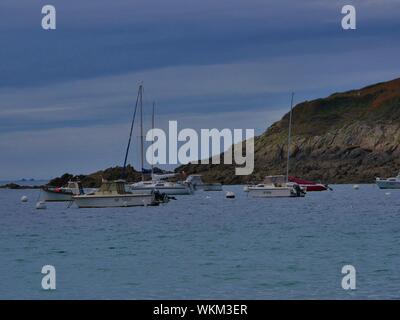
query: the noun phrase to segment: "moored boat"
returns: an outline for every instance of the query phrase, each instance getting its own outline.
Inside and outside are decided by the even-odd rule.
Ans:
[[[115,181],[103,181],[101,187],[93,193],[73,196],[73,199],[79,208],[93,208],[116,207],[146,206],[159,204],[155,197],[155,193],[151,190],[139,192],[127,192],[125,189],[125,181],[121,180]]]
[[[80,195],[84,194],[84,191],[82,185],[79,181],[69,181],[66,187],[53,187],[47,186],[42,188],[41,193],[41,200],[48,202],[54,202],[71,201],[74,195]]]
[[[400,189],[400,172],[396,177],[392,177],[390,178],[384,179],[377,177],[376,179],[376,183],[380,189]]]
[[[199,174],[191,174],[193,175],[189,175],[185,181],[187,184],[191,185],[194,190],[199,190],[203,189],[204,183],[202,180],[201,175]]]
[[[294,183],[286,183],[285,176],[281,175],[282,176],[267,176],[262,183],[256,185],[248,186],[247,191],[250,196],[255,197],[269,198],[280,197],[304,197],[306,193],[298,184]]]
[[[293,103],[294,93],[292,93],[291,100],[291,104],[289,116],[288,141],[287,153],[286,168],[286,175],[266,176],[263,182],[259,184],[255,185],[248,185],[244,187],[244,191],[247,192],[250,196],[255,197],[269,198],[278,197],[305,197],[306,192],[298,183],[289,181],[289,164],[290,156],[291,134]]]
[[[329,189],[330,189],[328,185],[314,182],[306,180],[291,176],[289,176],[288,181],[295,183],[296,183],[306,191],[308,192],[317,191],[325,191]]]
[[[129,185],[131,191],[150,190],[156,190],[167,195],[189,195],[193,193],[193,191],[190,186],[179,182],[174,182],[162,181],[153,180],[149,181],[142,181]]]

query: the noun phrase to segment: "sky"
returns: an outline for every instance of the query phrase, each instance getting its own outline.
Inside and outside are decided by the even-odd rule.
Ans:
[[[144,81],[145,128],[150,128],[151,101],[156,101],[156,127],[167,128],[169,120],[177,120],[179,128],[255,129],[256,134],[260,134],[287,112],[290,106],[290,93],[294,90],[296,103],[326,96],[335,92],[353,89],[399,77],[400,63],[400,0],[362,0],[356,1],[320,0],[201,0],[115,0],[47,1],[27,0],[1,0],[0,5],[0,180],[24,178],[46,179],[65,173],[82,174],[122,164],[139,81]],[[357,30],[343,30],[341,26],[341,8],[348,3],[356,7]],[[56,7],[56,30],[43,30],[41,9],[46,3]],[[130,164],[138,165],[138,131],[135,127]]]

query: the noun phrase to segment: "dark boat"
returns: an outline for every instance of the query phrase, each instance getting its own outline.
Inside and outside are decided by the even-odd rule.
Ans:
[[[288,179],[290,182],[297,183],[301,187],[308,192],[313,191],[325,191],[331,188],[328,185],[314,182],[306,180],[291,176],[290,175]]]

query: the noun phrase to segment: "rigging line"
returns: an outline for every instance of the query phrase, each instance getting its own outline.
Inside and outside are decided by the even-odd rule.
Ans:
[[[142,181],[144,181],[144,158],[143,154],[144,150],[143,131],[143,87],[141,84],[140,89],[140,93],[141,91],[140,98],[140,132],[141,156],[141,167],[142,177]]]
[[[137,96],[136,102],[131,124],[129,137],[125,155],[123,168],[122,175],[123,180],[125,177],[127,160],[129,152],[131,141],[133,130],[138,105],[139,101],[139,97],[141,92],[141,88],[142,84],[140,84]]]
[[[289,168],[290,152],[291,136],[292,118],[293,101],[294,97],[294,92],[292,92],[291,99],[291,104],[289,120],[288,139],[287,154],[287,158],[286,177],[286,182],[288,182],[289,178]]]
[[[155,106],[156,102],[154,101],[153,100],[152,117],[152,143],[151,147],[152,155],[151,174],[152,179],[153,179],[154,171],[154,145],[153,147],[154,141],[154,137],[155,119]]]

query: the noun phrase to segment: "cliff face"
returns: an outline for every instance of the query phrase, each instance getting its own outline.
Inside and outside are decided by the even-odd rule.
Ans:
[[[394,80],[373,85],[357,90],[333,94],[327,98],[304,102],[297,105],[293,110],[290,174],[308,179],[332,183],[372,182],[376,176],[395,176],[400,168],[400,78]],[[255,138],[255,170],[251,176],[234,176],[234,166],[224,165],[188,165],[182,166],[176,170],[188,173],[200,173],[204,175],[206,180],[211,180],[227,183],[240,183],[259,180],[268,174],[285,174],[289,114],[286,114],[281,120],[275,123],[263,134]]]

